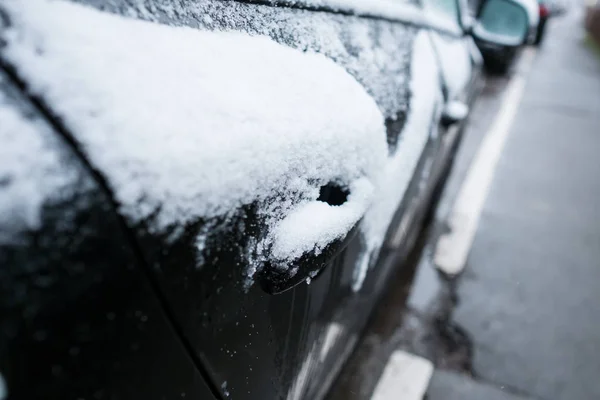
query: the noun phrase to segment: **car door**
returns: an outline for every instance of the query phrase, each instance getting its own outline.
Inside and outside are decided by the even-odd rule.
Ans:
[[[432,179],[435,183],[445,174],[448,167],[448,160],[455,148],[470,113],[471,108],[481,87],[483,59],[471,36],[468,32],[474,21],[467,0],[423,0],[423,7],[430,30],[430,36],[435,48],[438,62],[440,66],[443,91],[443,98],[442,117],[439,131],[440,135],[435,159],[432,163]]]
[[[467,1],[461,0],[423,0],[424,9],[427,14],[432,30],[432,36],[442,70],[445,89],[446,102],[458,101],[467,105],[474,99],[482,63],[482,58],[472,38],[466,31],[473,22],[473,18]]]
[[[13,400],[30,399],[156,399],[189,397],[208,400],[214,398],[209,387],[175,332],[156,295],[106,192],[77,153],[40,110],[39,106],[23,93],[22,87],[0,68],[0,256],[0,398]]]
[[[151,270],[150,279],[183,341],[220,396],[240,398],[319,398],[350,350],[395,265],[387,255],[406,249],[422,194],[431,180],[430,171],[440,141],[439,122],[444,103],[443,78],[429,29],[418,5],[406,3],[387,9],[315,6],[296,1],[295,6],[211,0],[191,4],[165,0],[134,6],[128,1],[82,1],[86,6],[36,0],[36,7],[14,4],[6,13],[15,31],[7,38],[6,61],[34,95],[44,100],[50,113],[71,133],[79,149],[113,194],[120,211],[139,247],[140,255]],[[330,165],[328,155],[339,160],[339,171],[344,171],[353,153],[339,159],[339,148],[360,152],[362,146],[377,153],[372,202],[361,210],[359,220],[350,219],[342,234],[316,236],[316,246],[283,266],[269,257],[270,214],[289,209],[312,181],[302,174],[311,173],[319,185],[311,188],[310,213],[298,214],[292,225],[282,225],[291,243],[304,243],[347,204],[356,204],[356,187],[343,184],[329,171],[313,170],[292,162],[307,155],[301,151],[306,144],[314,147],[316,165]],[[255,141],[221,139],[231,125],[241,129],[261,123],[273,108],[286,117],[277,121],[282,138],[297,131],[294,122],[315,121],[302,115],[309,110],[322,125],[323,142],[297,141],[276,148],[282,151],[299,150],[283,157],[268,150],[280,137],[255,135]],[[372,142],[358,136],[351,137],[361,145],[343,142],[323,148],[329,131],[366,123],[356,115],[371,117],[381,130]],[[282,192],[269,180],[271,173],[247,185],[244,179],[253,179],[242,166],[261,172],[274,160],[283,160],[272,169],[296,165],[302,172],[282,182]],[[260,186],[272,187],[273,196],[245,202],[245,195]],[[254,148],[259,141],[266,151],[251,153],[254,162],[245,164],[245,150]],[[343,106],[348,98],[361,105],[348,112]],[[229,174],[216,174],[225,156]],[[341,105],[328,114],[319,113],[331,103]],[[264,82],[253,91],[246,90],[252,82]],[[298,87],[295,78],[311,85]],[[197,185],[214,189],[198,192]],[[222,57],[229,63],[212,64]],[[223,195],[214,201],[212,193]],[[196,125],[207,131],[195,132]],[[286,92],[299,94],[291,99]]]

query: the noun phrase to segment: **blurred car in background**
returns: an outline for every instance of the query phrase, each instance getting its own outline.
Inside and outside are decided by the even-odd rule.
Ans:
[[[545,32],[547,28],[548,21],[553,17],[559,16],[563,14],[567,11],[567,3],[563,0],[538,0],[539,16],[539,23],[536,31],[535,38],[533,44],[537,45],[541,44],[545,36]]]
[[[511,0],[502,3],[490,2],[483,2],[479,8],[476,15],[477,22],[473,28],[476,43],[482,53],[486,66],[489,70],[499,73],[506,73],[514,61],[517,55],[524,45],[531,41],[537,31],[539,20],[539,8],[536,0]]]

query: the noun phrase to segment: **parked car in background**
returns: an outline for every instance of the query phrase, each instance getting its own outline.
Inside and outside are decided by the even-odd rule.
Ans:
[[[539,23],[537,28],[535,37],[534,42],[535,45],[540,45],[544,39],[547,26],[548,22],[551,18],[559,16],[563,14],[567,11],[567,3],[563,0],[538,0],[539,16]]]
[[[420,5],[415,1],[265,1],[87,0],[0,0],[0,335],[0,398],[5,399],[311,399],[322,398],[355,344],[385,285],[413,244],[437,186],[446,169],[477,91],[481,60],[472,38],[488,45],[524,42],[529,24],[520,3],[510,0],[487,0],[476,22],[468,22],[462,1]],[[491,17],[518,17],[506,29]]]
[[[506,73],[515,60],[517,55],[523,47],[531,41],[538,29],[539,17],[539,8],[535,0],[515,0],[500,4],[485,2],[481,3],[476,15],[479,22],[473,29],[476,36],[476,42],[483,55],[486,65],[490,70],[501,73]]]
[[[548,4],[546,0],[538,0],[539,12],[539,22],[537,28],[535,37],[534,42],[535,45],[540,45],[543,40],[545,33],[547,22],[551,15],[551,8],[549,4]]]

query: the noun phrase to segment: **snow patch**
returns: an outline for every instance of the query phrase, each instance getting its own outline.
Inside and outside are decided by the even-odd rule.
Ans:
[[[390,222],[403,199],[428,140],[432,122],[437,121],[436,110],[437,106],[442,100],[442,94],[440,90],[439,71],[437,65],[436,57],[432,43],[426,31],[421,31],[414,40],[411,70],[411,86],[412,96],[407,121],[400,138],[397,150],[388,160],[383,173],[378,177],[374,201],[362,220],[361,229],[366,245],[366,249],[354,270],[353,288],[356,292],[361,288],[370,266],[374,263],[385,238]]]
[[[473,31],[474,35],[479,39],[485,40],[490,42],[495,43],[501,44],[509,46],[518,46],[522,44],[523,40],[513,35],[507,35],[491,32],[481,25],[481,23],[478,23],[474,26]]]
[[[209,32],[124,18],[84,6],[60,1],[32,0],[25,2],[15,0],[2,3],[12,24],[4,33],[4,56],[30,85],[30,90],[42,97],[77,139],[94,165],[106,175],[124,214],[134,222],[151,221],[151,227],[162,233],[172,227],[223,215],[245,205],[260,204],[270,232],[261,245],[273,245],[276,258],[290,261],[307,251],[322,249],[327,243],[346,234],[371,202],[367,187],[372,185],[387,155],[384,119],[373,99],[351,75],[323,55],[300,52],[263,37],[230,32]],[[346,203],[338,207],[318,203],[319,188],[333,181],[352,190]],[[317,230],[308,234],[304,228],[308,221]],[[206,243],[199,237],[199,248]]]
[[[455,121],[460,121],[467,117],[469,110],[468,106],[462,102],[455,100],[451,101],[444,107],[443,114],[449,118]]]
[[[402,119],[408,103],[406,73],[409,66],[409,50],[417,30],[409,25],[382,21],[371,18],[356,18],[336,13],[307,11],[288,7],[272,7],[259,3],[213,0],[179,2],[174,0],[154,0],[144,2],[145,11],[141,11],[127,0],[115,0],[102,3],[102,9],[119,14],[133,15],[141,19],[165,21],[172,25],[185,25],[211,31],[239,31],[254,35],[268,36],[276,42],[307,52],[316,52],[327,56],[348,71],[374,98],[385,117],[394,120],[400,115]]]
[[[25,115],[0,92],[0,224],[1,230],[11,227],[15,227],[20,230],[35,230],[40,227],[42,206],[50,198],[60,193],[61,189],[71,181],[71,176],[62,168],[59,154],[48,139],[49,133],[43,131],[48,129],[42,122]],[[0,241],[6,240],[0,234]]]
[[[445,38],[432,31],[432,38],[440,58],[440,62],[446,85],[448,89],[449,99],[454,99],[460,95],[471,79],[472,73],[472,67],[471,48],[470,50],[468,39],[451,39]]]
[[[270,0],[270,3],[290,4],[308,7],[320,7],[360,16],[372,16],[381,17],[392,20],[396,20],[417,25],[429,25],[452,32],[460,32],[460,29],[454,21],[449,20],[447,16],[432,12],[425,13],[416,1],[388,0],[280,0]]]
[[[223,394],[227,397],[229,397],[230,394],[228,390],[227,389],[227,381],[224,381],[221,386],[222,391],[223,389]]]
[[[273,247],[273,256],[277,259],[296,258],[313,249],[318,253],[330,243],[345,236],[364,214],[371,201],[373,186],[366,178],[354,182],[351,188],[348,201],[339,206],[331,205],[321,201],[314,201],[306,202],[289,213],[287,217],[280,221],[275,228],[276,241]]]
[[[447,14],[443,13],[432,7],[427,7],[426,20],[428,25],[434,28],[440,29],[446,31],[455,35],[464,36],[462,28],[458,24],[458,22],[451,18],[449,18]]]

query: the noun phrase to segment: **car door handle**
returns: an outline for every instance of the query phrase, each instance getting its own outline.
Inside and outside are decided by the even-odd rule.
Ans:
[[[469,110],[469,106],[463,102],[458,100],[451,100],[445,104],[444,108],[442,112],[441,121],[444,126],[448,127],[462,121],[468,116]]]
[[[325,268],[334,261],[337,256],[344,250],[358,231],[358,223],[343,238],[336,240],[331,243],[318,254],[306,254],[294,261],[289,263],[285,268],[267,263],[261,271],[257,273],[257,279],[262,289],[269,294],[278,294],[287,291],[308,280],[308,282],[315,277]]]
[[[304,254],[297,259],[288,263],[284,266],[267,263],[257,275],[258,281],[262,289],[269,294],[277,294],[288,290],[306,281],[310,282],[310,280],[316,277],[328,264],[332,263],[337,255],[341,253],[355,235],[358,229],[358,221],[351,230],[343,237],[333,241],[326,246],[322,251],[316,253],[312,252]],[[349,191],[334,183],[330,183],[320,188],[320,194],[317,200],[326,203],[331,206],[341,206],[348,200]]]

